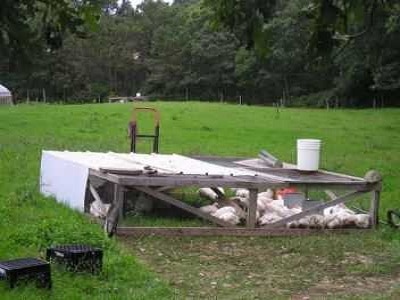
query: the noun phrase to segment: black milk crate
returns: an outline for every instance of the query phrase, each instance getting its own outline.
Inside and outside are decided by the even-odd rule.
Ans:
[[[0,261],[0,277],[8,280],[10,288],[14,288],[18,280],[19,281],[31,281],[36,280],[36,286],[50,289],[52,285],[50,264],[47,262],[39,259],[33,258],[20,258],[22,259],[17,259],[5,261]]]
[[[97,273],[101,271],[102,267],[102,263],[103,253],[102,249],[93,247],[86,245],[73,244],[69,245],[59,245],[53,246],[47,249],[46,254],[47,261],[59,263],[65,265],[67,270],[74,272],[88,271],[92,273]]]

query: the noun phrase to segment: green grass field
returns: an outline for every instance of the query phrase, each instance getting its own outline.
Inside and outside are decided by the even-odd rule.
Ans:
[[[85,242],[105,248],[105,270],[100,276],[72,275],[57,269],[53,272],[54,287],[51,292],[39,290],[31,286],[23,286],[12,291],[0,283],[0,299],[159,299],[182,298],[261,299],[292,296],[301,298],[305,295],[347,298],[396,299],[400,298],[400,232],[383,227],[378,232],[343,236],[295,238],[219,238],[177,238],[173,239],[153,238],[118,240],[106,238],[98,226],[79,214],[39,195],[38,187],[41,149],[53,150],[128,151],[127,126],[132,109],[132,104],[53,106],[42,105],[32,106],[0,107],[0,260],[20,256],[44,256],[45,247],[55,243]],[[399,193],[400,109],[370,110],[339,110],[283,109],[278,112],[271,108],[188,102],[184,103],[150,103],[161,111],[161,134],[160,149],[162,153],[194,154],[254,157],[262,149],[267,149],[284,161],[295,162],[295,143],[297,138],[318,138],[323,139],[322,168],[362,176],[370,169],[379,170],[384,176],[381,216],[390,208],[400,208]],[[141,119],[143,132],[151,128],[150,118]]]

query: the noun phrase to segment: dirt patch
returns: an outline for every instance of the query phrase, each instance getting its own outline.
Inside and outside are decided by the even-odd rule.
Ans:
[[[383,244],[375,239],[370,239],[363,237],[352,237],[339,236],[324,238],[313,237],[301,238],[276,238],[272,239],[258,238],[164,238],[149,237],[140,239],[122,239],[123,243],[144,263],[169,282],[175,288],[176,298],[261,299],[273,298],[314,299],[338,296],[342,297],[364,295],[378,296],[383,295],[389,296],[393,291],[397,292],[400,284],[400,253],[388,244]]]
[[[333,280],[326,278],[323,279],[315,285],[311,287],[305,292],[292,296],[292,300],[297,300],[316,299],[334,297],[358,297],[380,295],[387,295],[387,297],[395,297],[395,293],[400,298],[400,275],[397,274],[392,276],[366,277],[351,277],[349,276]]]

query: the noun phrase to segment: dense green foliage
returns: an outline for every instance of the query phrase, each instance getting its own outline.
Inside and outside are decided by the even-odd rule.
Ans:
[[[84,216],[38,194],[41,149],[81,151],[126,152],[129,148],[126,132],[126,127],[133,106],[119,104],[103,105],[25,105],[0,107],[0,259],[24,256],[44,256],[45,248],[54,243],[88,243],[105,248],[105,271],[99,276],[81,274],[73,275],[53,267],[54,288],[50,293],[30,286],[9,291],[2,282],[0,288],[0,299],[174,299],[172,290],[179,289],[177,298],[195,298],[250,299],[265,296],[287,298],[295,293],[304,292],[311,286],[320,282],[353,278],[351,282],[363,283],[365,278],[372,278],[366,289],[383,281],[389,285],[376,287],[375,292],[378,299],[393,292],[388,288],[392,278],[398,278],[400,256],[399,249],[400,235],[383,227],[378,232],[369,234],[338,235],[326,237],[276,238],[194,238],[136,239],[130,239],[130,243],[138,245],[136,251],[154,263],[151,267],[160,272],[172,284],[169,289],[163,281],[156,278],[128,253],[128,248],[105,237],[99,225],[93,224]],[[400,110],[394,109],[372,110],[343,110],[283,109],[278,112],[272,108],[200,103],[196,102],[174,103],[155,102],[154,106],[161,110],[161,153],[171,153],[234,156],[255,156],[263,147],[284,161],[294,162],[295,138],[314,137],[323,139],[322,168],[362,176],[370,169],[378,169],[384,176],[381,217],[387,209],[399,207],[399,156],[400,142],[398,138]],[[143,119],[140,129],[147,130],[153,119]],[[352,295],[351,287],[342,291],[346,295]],[[212,288],[212,282],[218,282],[218,289]],[[289,276],[287,270],[297,270]]]
[[[68,32],[81,37],[85,36],[89,27],[93,28],[100,13],[100,8],[108,2],[101,0],[75,1],[63,0],[3,0],[0,9],[0,54],[2,59],[1,63],[7,66],[9,72],[15,72],[25,64],[29,60],[28,56],[34,54],[36,49],[31,49],[31,47],[36,47],[45,46],[48,51],[62,47],[63,36]]]
[[[400,92],[400,5],[394,1],[359,0],[355,1],[319,0],[243,1],[181,0],[169,5],[159,0],[146,0],[135,9],[128,2],[104,1],[90,1],[93,9],[83,15],[80,9],[73,10],[58,28],[60,34],[46,35],[57,38],[49,40],[37,33],[43,31],[40,11],[26,15],[22,27],[32,39],[16,30],[15,37],[30,40],[29,49],[25,49],[29,59],[10,45],[0,44],[0,52],[8,54],[0,56],[0,81],[11,88],[20,102],[26,99],[69,102],[106,100],[110,95],[133,96],[138,92],[163,99],[194,99],[238,102],[241,97],[245,103],[315,106],[358,106],[363,107],[397,105]],[[102,8],[97,28],[89,34],[82,26],[95,23],[95,9],[99,4]],[[11,1],[12,5],[3,8],[0,15],[18,10],[19,1]],[[35,3],[54,3],[58,1],[25,1]],[[50,25],[57,23],[61,18],[50,18]],[[5,27],[0,18],[0,28]],[[88,18],[89,23],[81,23]],[[83,30],[86,38],[82,39]]]

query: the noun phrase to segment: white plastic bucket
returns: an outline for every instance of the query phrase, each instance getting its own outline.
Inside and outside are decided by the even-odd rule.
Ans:
[[[320,150],[321,146],[321,140],[315,139],[297,139],[297,169],[305,171],[315,171],[319,169]]]

